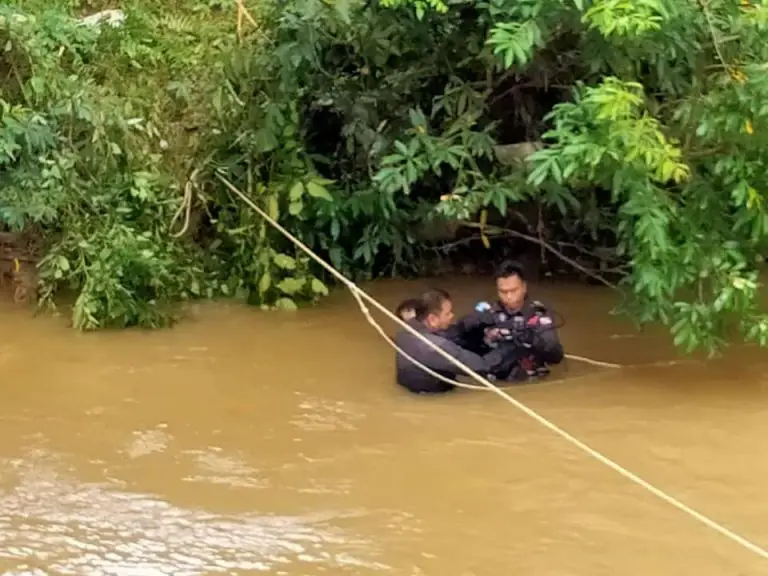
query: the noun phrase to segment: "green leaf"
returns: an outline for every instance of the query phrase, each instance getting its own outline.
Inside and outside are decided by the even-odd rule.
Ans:
[[[311,197],[323,199],[328,201],[332,201],[333,199],[327,189],[320,184],[315,180],[308,182],[307,187],[307,191]]]
[[[275,306],[279,309],[287,311],[296,311],[298,308],[296,304],[293,299],[283,297],[276,301]]]
[[[548,159],[544,161],[537,164],[530,173],[527,180],[528,183],[534,186],[539,186],[546,180],[549,175],[549,171],[551,164]]]
[[[335,8],[341,20],[347,25],[351,24],[350,15],[350,0],[335,0],[334,3]]]
[[[262,275],[258,285],[259,294],[264,295],[268,291],[271,286],[271,275],[269,271],[265,271]]]
[[[262,154],[273,150],[278,147],[279,143],[274,133],[268,128],[261,128],[256,131],[254,139],[255,146]]]
[[[279,217],[279,207],[277,197],[273,195],[269,197],[268,202],[268,208],[267,212],[269,216],[273,219],[277,220]]]
[[[294,270],[296,267],[296,262],[294,258],[285,254],[279,253],[274,256],[273,260],[276,266],[282,269],[287,270]]]
[[[399,140],[395,140],[395,146],[402,156],[406,158],[410,156],[410,153],[408,148],[404,143]]]
[[[300,200],[295,202],[291,202],[289,206],[289,214],[293,216],[299,216],[303,210],[303,204]]]
[[[291,188],[289,192],[289,198],[291,202],[295,202],[301,199],[301,198],[305,192],[305,187],[303,182],[299,180],[299,181],[295,182]]]
[[[313,278],[311,282],[311,287],[313,292],[320,295],[325,296],[329,293],[327,286],[323,282],[316,278]]]
[[[290,278],[284,278],[281,282],[277,284],[277,288],[282,292],[289,295],[293,295],[296,294],[302,290],[306,283],[306,279]]]

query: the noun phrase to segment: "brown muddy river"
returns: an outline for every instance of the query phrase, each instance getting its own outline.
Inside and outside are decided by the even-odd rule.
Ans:
[[[464,391],[441,398],[412,397],[394,385],[393,351],[369,328],[348,295],[340,292],[315,309],[291,315],[224,305],[196,306],[184,322],[169,331],[77,334],[55,318],[31,318],[28,312],[2,302],[0,445],[0,573],[7,574],[203,575],[212,574],[459,576],[707,576],[768,574],[768,563],[641,489],[557,437],[491,393]],[[768,352],[744,348],[719,361],[611,370],[575,363],[554,373],[554,382],[510,389],[516,397],[627,468],[757,544],[768,547],[768,458],[764,457],[768,425]],[[664,334],[640,334],[607,313],[613,301],[604,290],[561,286],[536,292],[567,317],[561,336],[569,352],[614,362],[641,363],[675,358]],[[460,280],[445,282],[462,310],[489,292],[490,282]],[[371,291],[390,307],[416,289],[414,284],[382,281]]]

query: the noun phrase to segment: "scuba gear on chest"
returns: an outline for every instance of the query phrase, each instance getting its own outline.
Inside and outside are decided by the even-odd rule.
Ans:
[[[486,345],[493,348],[500,341],[514,342],[519,346],[525,348],[531,348],[536,335],[536,328],[548,327],[552,325],[552,320],[548,315],[547,309],[539,301],[533,301],[517,312],[509,313],[498,305],[492,305],[487,302],[480,302],[475,307],[475,311],[489,315],[485,341]]]
[[[562,359],[562,348],[556,333],[551,331],[556,329],[551,312],[540,302],[533,300],[526,300],[521,308],[514,312],[507,311],[500,303],[490,304],[486,302],[479,303],[475,308],[480,317],[479,322],[483,327],[483,345],[488,349],[495,349],[504,343],[512,344],[517,359],[509,378],[514,380],[543,377],[549,373],[548,363],[552,362],[557,363]]]

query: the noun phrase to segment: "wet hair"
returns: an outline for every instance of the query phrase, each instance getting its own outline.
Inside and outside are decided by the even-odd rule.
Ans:
[[[431,314],[439,314],[442,310],[444,302],[451,300],[449,293],[441,289],[431,289],[421,295],[419,299],[419,304],[416,310],[416,320],[423,321]]]
[[[404,299],[395,310],[396,315],[403,319],[403,313],[408,310],[413,310],[415,315],[421,306],[421,300],[417,298]]]
[[[519,277],[522,282],[526,282],[527,280],[524,267],[520,262],[512,260],[503,261],[496,270],[494,277],[495,280],[515,276]]]

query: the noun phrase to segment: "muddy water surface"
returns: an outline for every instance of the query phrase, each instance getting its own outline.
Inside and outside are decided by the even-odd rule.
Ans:
[[[465,392],[441,398],[414,398],[394,386],[392,352],[365,323],[349,297],[340,293],[318,308],[295,315],[270,314],[237,306],[213,305],[192,309],[188,319],[171,331],[76,334],[55,318],[34,318],[9,304],[0,304],[4,338],[0,344],[0,572],[6,574],[200,575],[205,574],[504,576],[509,574],[539,576],[687,576],[768,574],[767,563],[619,477],[489,393]],[[514,389],[516,396],[578,437],[689,504],[763,546],[768,546],[768,465],[764,440],[768,435],[768,353],[743,348],[716,362],[611,370],[572,363],[554,375],[555,382]],[[675,358],[664,337],[638,334],[606,313],[613,302],[602,290],[551,286],[539,292],[568,318],[561,336],[570,352],[616,362],[641,363]],[[488,292],[486,282],[446,282],[463,309]],[[384,282],[371,288],[389,306],[411,293],[417,285]]]

